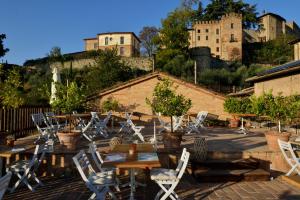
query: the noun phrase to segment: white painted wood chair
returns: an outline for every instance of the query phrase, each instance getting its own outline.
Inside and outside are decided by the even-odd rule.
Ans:
[[[132,130],[129,123],[128,123],[130,119],[131,122],[131,117],[132,115],[127,112],[125,112],[125,117],[126,121],[122,121],[118,123],[122,126],[121,127],[119,130],[119,133],[123,131],[124,132],[129,134],[131,131]]]
[[[7,189],[10,182],[10,181],[12,174],[11,172],[6,172],[8,173],[4,176],[0,178],[0,200],[2,199]]]
[[[60,124],[56,118],[53,116],[55,116],[54,112],[45,112],[45,116],[49,125],[50,125],[52,129],[56,132],[63,129],[66,125],[66,123],[64,124]]]
[[[90,142],[91,142],[96,138],[98,134],[97,135],[97,131],[94,127],[94,120],[93,115],[92,117],[88,124],[84,126],[82,123],[82,126],[78,127],[81,131],[83,137],[85,138]]]
[[[96,131],[97,134],[103,136],[105,138],[109,137],[108,136],[108,132],[106,128],[107,128],[107,127],[105,123],[105,127],[103,121],[100,119],[97,113],[98,112],[91,112],[91,116],[92,116],[91,120],[93,123],[93,127]],[[107,122],[108,122],[107,120],[106,124]]]
[[[169,196],[172,200],[179,199],[178,195],[176,194],[174,190],[178,184],[184,173],[187,166],[190,155],[191,154],[185,150],[187,149],[184,148],[180,159],[177,167],[175,170],[171,169],[164,169],[162,168],[152,169],[150,173],[151,180],[155,181],[161,188],[161,189],[157,194],[155,198],[155,200],[166,200]]]
[[[38,142],[39,140],[44,139],[46,141],[52,138],[56,140],[57,140],[56,132],[52,128],[47,122],[47,121],[43,113],[36,113],[38,114],[33,114],[31,115],[33,122],[37,129],[39,133],[39,135],[37,139],[36,139],[34,143]]]
[[[89,145],[89,152],[91,153],[92,157],[93,160],[97,167],[99,172],[109,172],[114,173],[115,177],[116,184],[115,187],[117,191],[120,191],[119,186],[120,181],[119,180],[116,175],[116,168],[103,168],[102,165],[104,161],[101,155],[97,149],[97,144],[96,146],[95,142],[91,142]]]
[[[36,145],[36,147],[33,156],[30,160],[19,160],[13,163],[9,166],[9,171],[16,175],[19,179],[10,190],[11,193],[14,192],[17,187],[22,183],[24,183],[30,190],[34,192],[36,187],[41,186],[43,186],[43,184],[37,177],[35,172],[37,171],[40,164],[43,160],[45,155],[45,153],[49,152],[49,147],[46,143],[42,145]],[[33,180],[37,183],[34,187],[30,185],[29,180]]]
[[[110,120],[112,115],[112,111],[109,111],[107,114],[107,115],[103,120],[99,118],[98,114],[96,113],[92,113],[94,114],[97,121],[96,127],[97,126],[103,127],[101,128],[106,131],[107,132],[108,132],[108,128],[107,125],[109,121]]]
[[[133,136],[136,136],[134,135],[138,136],[139,139],[143,142],[145,142],[144,138],[141,132],[144,127],[145,129],[145,126],[137,126],[133,123],[131,119],[130,119],[127,121],[131,129],[134,131]]]
[[[86,125],[86,124],[85,120],[80,117],[76,117],[76,120],[78,121],[76,121],[78,125],[79,129],[81,127],[85,127]],[[72,114],[75,115],[79,113],[77,111],[73,111]]]
[[[183,117],[185,116],[178,116],[180,117],[172,116],[173,120],[173,131],[180,130],[178,129],[182,128],[183,122]],[[171,131],[171,124],[170,122],[166,122],[162,120],[160,116],[161,116],[159,113],[158,117],[157,117],[160,123],[160,127],[161,127],[158,132],[159,132],[159,134],[166,130],[169,131]]]
[[[194,122],[192,122],[188,123],[187,128],[188,132],[187,133],[189,134],[193,132],[200,133],[199,128],[202,127],[200,128],[205,128],[203,124],[208,114],[208,112],[206,111],[202,111],[198,113],[196,118]]]
[[[92,167],[88,158],[83,150],[81,150],[77,155],[73,157],[73,160],[85,184],[93,193],[90,197],[89,199],[105,199],[107,192],[113,199],[117,199],[116,198],[115,194],[111,191],[110,187],[112,186],[116,186],[117,184],[115,180],[113,172],[102,172],[96,173]]]
[[[291,167],[291,169],[286,173],[286,177],[287,176],[291,175],[295,170],[299,176],[300,174],[300,158],[296,156],[296,155],[290,143],[288,142],[283,141],[279,139],[278,138],[278,143],[282,153],[285,159]]]

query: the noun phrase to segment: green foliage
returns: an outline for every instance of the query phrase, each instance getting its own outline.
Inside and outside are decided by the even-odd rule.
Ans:
[[[293,60],[293,55],[294,51],[293,46],[288,44],[288,42],[293,40],[295,36],[287,35],[283,35],[275,39],[261,44],[262,43],[247,44],[243,45],[243,50],[244,54],[243,57],[243,61],[246,63],[258,63],[277,64],[282,64],[289,61]]]
[[[10,50],[8,48],[4,48],[3,41],[6,37],[6,35],[4,34],[0,34],[0,57],[2,57]]]
[[[117,82],[121,82],[126,81],[133,77],[133,73],[130,67],[124,64],[121,60],[120,56],[117,55],[117,49],[101,51],[96,59],[96,65],[89,67],[84,70],[84,75],[83,80],[86,85],[86,89],[88,94],[93,94],[101,89],[109,87],[117,83]]]
[[[279,122],[279,132],[281,132],[281,129],[280,122],[292,122],[296,117],[299,117],[300,112],[300,97],[295,95],[289,96],[283,96],[280,92],[279,94],[275,96],[270,92],[269,93],[265,93],[262,95],[258,97],[252,96],[251,99],[253,107],[254,113],[260,116],[268,116],[271,120]]]
[[[24,104],[23,90],[23,86],[19,69],[18,68],[14,68],[10,70],[9,69],[7,78],[0,86],[0,93],[1,103],[3,107],[8,108],[17,108],[22,105]]]
[[[229,113],[233,113],[240,114],[240,113],[245,114],[251,114],[253,111],[252,107],[252,103],[249,97],[242,98],[238,98],[230,97],[226,99],[224,103],[224,110]]]
[[[234,12],[235,13],[241,13],[243,17],[242,19],[244,28],[255,28],[258,23],[258,19],[257,16],[258,14],[256,10],[256,5],[251,5],[247,3],[244,3],[243,0],[236,1],[234,0],[211,0],[211,1],[206,7],[203,12],[202,6],[202,4],[199,4],[198,12],[202,12],[203,13],[197,13],[196,11],[196,20],[216,20],[220,19],[223,15]]]
[[[85,97],[83,92],[83,88],[78,86],[75,82],[71,82],[68,86],[62,85],[64,84],[57,83],[56,87],[57,91],[56,94],[56,98],[51,104],[52,108],[57,111],[60,111],[64,113],[70,113],[75,110],[82,110],[84,107],[85,101]]]
[[[152,26],[150,27],[147,26],[143,27],[139,34],[139,37],[141,41],[141,46],[145,54],[149,57],[151,57],[154,52],[155,52],[156,48],[157,48],[155,42],[154,44],[153,38],[158,36],[158,34],[159,30],[156,27]]]
[[[150,101],[147,97],[146,99],[146,103],[151,106],[152,110],[156,113],[160,113],[163,115],[171,117],[171,123],[172,121],[172,116],[181,116],[185,114],[191,107],[192,103],[190,99],[186,99],[183,95],[177,95],[176,92],[176,88],[173,88],[173,81],[172,83],[169,79],[165,79],[161,82],[160,82],[155,86],[153,94],[152,101]]]
[[[119,104],[117,100],[112,98],[111,96],[110,98],[109,98],[102,103],[102,107],[103,111],[107,112],[111,110],[113,111],[117,111],[119,108]]]

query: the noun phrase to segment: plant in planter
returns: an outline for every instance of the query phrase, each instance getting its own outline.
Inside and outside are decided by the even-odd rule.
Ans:
[[[241,114],[241,113],[245,114],[250,114],[253,112],[252,109],[252,104],[249,98],[248,97],[244,98],[240,98],[230,97],[226,99],[224,103],[224,110],[229,113],[234,114]],[[240,120],[234,116],[230,121],[230,127],[232,128],[236,128],[239,126],[239,122]]]
[[[61,144],[65,146],[69,149],[76,149],[76,145],[79,140],[81,135],[79,130],[74,130],[74,127],[72,123],[71,113],[75,110],[82,110],[84,106],[84,104],[85,96],[83,95],[82,88],[78,86],[75,82],[71,82],[69,85],[65,86],[59,83],[56,85],[57,89],[56,98],[51,104],[52,108],[56,111],[59,111],[64,113],[69,114],[69,119],[70,121],[69,126],[64,129],[64,130],[57,133],[58,136]]]
[[[118,111],[119,109],[119,102],[115,99],[114,99],[111,97],[110,97],[102,103],[102,109],[104,112],[113,111]]]
[[[300,100],[298,96],[284,96],[280,93],[275,97],[271,92],[265,93],[261,96],[257,97],[253,96],[251,98],[254,113],[261,116],[263,115],[267,116],[272,120],[278,123],[278,131],[269,131],[265,133],[268,145],[270,149],[275,150],[279,150],[279,147],[277,141],[279,139],[286,141],[288,141],[291,133],[282,133],[282,122],[286,123],[290,122],[299,114],[300,104]]]
[[[169,79],[165,79],[161,82],[160,82],[155,86],[152,100],[146,99],[146,103],[151,106],[154,113],[161,113],[162,115],[170,117],[171,123],[171,131],[164,134],[164,142],[165,148],[175,148],[179,147],[182,139],[183,132],[178,132],[180,131],[174,132],[173,129],[173,116],[181,116],[187,113],[187,112],[191,107],[192,103],[190,99],[186,99],[183,95],[176,95],[176,88],[173,87],[173,83]]]

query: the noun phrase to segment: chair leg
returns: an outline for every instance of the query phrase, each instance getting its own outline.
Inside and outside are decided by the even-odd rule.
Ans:
[[[296,169],[297,165],[296,163],[295,166],[294,164],[290,171],[285,175],[288,176]]]

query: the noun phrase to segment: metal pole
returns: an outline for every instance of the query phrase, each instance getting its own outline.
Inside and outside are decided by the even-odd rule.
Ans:
[[[195,59],[194,66],[194,83],[197,84],[197,63]]]

